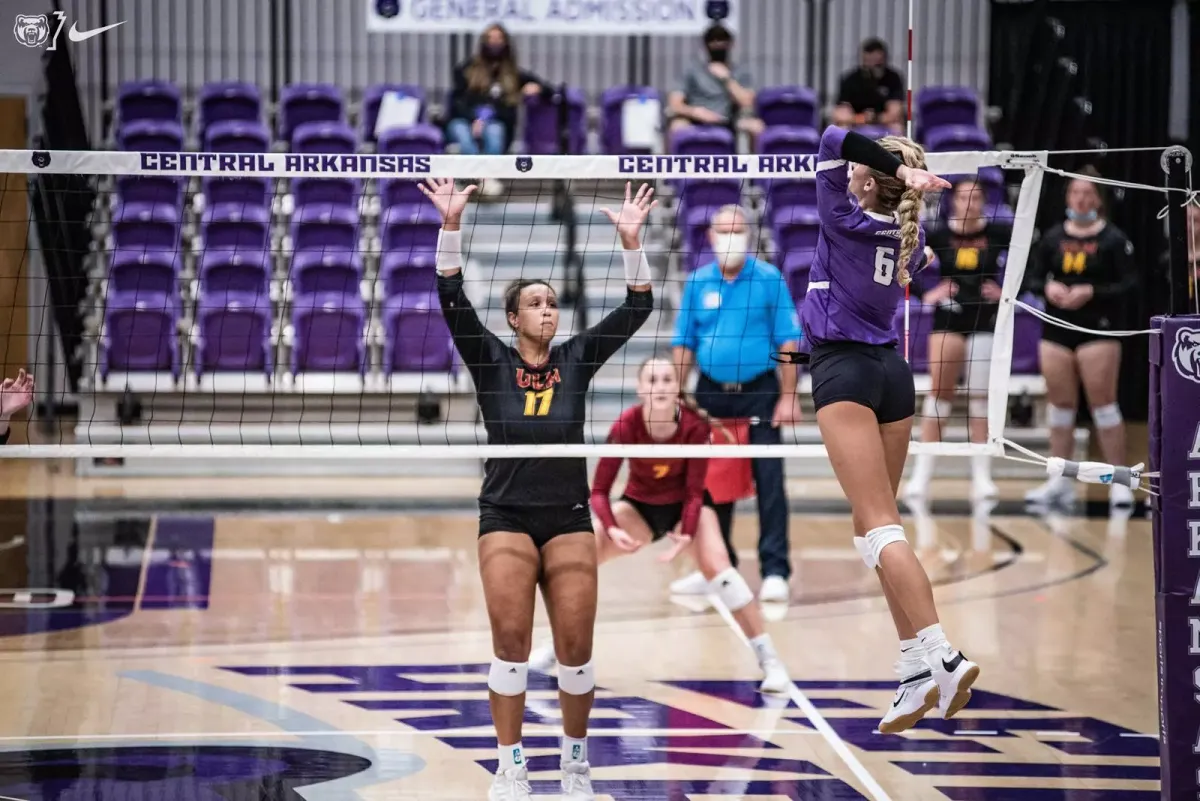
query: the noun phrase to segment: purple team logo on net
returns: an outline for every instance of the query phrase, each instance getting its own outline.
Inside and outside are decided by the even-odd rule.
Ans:
[[[1200,384],[1200,329],[1183,327],[1178,329],[1171,353],[1173,362],[1178,373],[1185,378]]]

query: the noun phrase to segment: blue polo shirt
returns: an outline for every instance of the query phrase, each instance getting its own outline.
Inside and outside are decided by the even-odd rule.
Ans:
[[[715,261],[696,269],[686,281],[672,345],[689,348],[694,354],[699,371],[718,383],[746,383],[776,367],[769,355],[788,343],[798,343],[802,335],[797,311],[780,271],[768,263],[748,257],[740,272],[731,280],[726,279]]]

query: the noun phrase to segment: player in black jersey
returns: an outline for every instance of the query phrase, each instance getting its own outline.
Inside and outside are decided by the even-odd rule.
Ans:
[[[927,267],[914,275],[923,303],[934,306],[933,324],[928,346],[932,391],[923,400],[921,438],[923,442],[941,441],[941,424],[950,416],[957,385],[966,366],[970,441],[983,444],[987,439],[987,392],[993,339],[1006,255],[1012,232],[1010,224],[986,217],[984,190],[973,177],[958,181],[953,187],[948,218],[933,224],[927,234]],[[912,475],[905,488],[905,496],[914,499],[925,498],[934,470],[934,453],[917,454]],[[972,498],[979,501],[995,497],[998,491],[990,475],[990,455],[972,455]]]
[[[1046,311],[1060,320],[1093,332],[1086,333],[1045,323],[1039,351],[1041,370],[1046,382],[1051,456],[1071,458],[1081,380],[1105,461],[1114,464],[1125,464],[1125,432],[1121,411],[1117,403],[1117,384],[1121,354],[1121,341],[1103,333],[1120,328],[1125,316],[1122,312],[1136,286],[1132,244],[1124,233],[1105,218],[1106,203],[1101,187],[1089,180],[1075,179],[1068,183],[1066,199],[1066,221],[1046,231],[1035,247],[1027,277],[1027,289],[1045,298]],[[1044,505],[1073,500],[1074,490],[1071,479],[1055,478],[1026,494],[1027,502]],[[1117,507],[1131,506],[1134,498],[1129,487],[1115,483],[1110,486],[1110,503]],[[1085,174],[1098,177],[1093,169]]]
[[[492,633],[494,656],[489,675],[490,704],[499,746],[499,767],[488,798],[516,801],[530,797],[521,740],[536,591],[540,583],[551,624],[559,666],[558,683],[563,722],[562,798],[577,801],[593,798],[585,737],[595,687],[591,655],[597,596],[597,553],[589,506],[590,493],[585,459],[541,458],[503,459],[487,459],[480,499],[479,565]],[[463,290],[460,220],[473,186],[457,191],[452,181],[431,179],[422,188],[444,218],[437,251],[438,295],[457,350],[473,378],[489,444],[552,446],[584,443],[586,391],[594,374],[645,322],[652,311],[651,272],[640,242],[640,229],[656,202],[648,184],[631,196],[629,184],[620,211],[603,210],[616,227],[622,246],[628,291],[624,302],[588,331],[553,346],[559,317],[555,292],[545,281],[524,279],[511,284],[504,294],[507,321],[515,335],[515,346],[504,343],[482,324]]]

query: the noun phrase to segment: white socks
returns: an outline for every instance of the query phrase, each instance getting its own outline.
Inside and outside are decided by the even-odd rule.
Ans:
[[[928,667],[923,659],[924,653],[919,638],[900,640],[900,659],[896,667],[901,676],[901,681],[906,681],[916,675],[926,671]]]
[[[562,746],[561,763],[564,764],[571,762],[588,762],[587,743],[586,738],[582,739],[576,739],[564,735],[562,739]]]
[[[937,656],[950,647],[940,624],[935,623],[917,632],[917,636],[923,652],[923,656],[927,658]]]
[[[519,740],[515,745],[498,745],[498,752],[499,760],[498,771],[502,772],[510,770],[521,770],[525,769],[525,762],[522,745]]]
[[[777,661],[778,657],[771,638],[769,634],[765,633],[753,638],[749,641],[758,660],[760,666],[772,661]]]

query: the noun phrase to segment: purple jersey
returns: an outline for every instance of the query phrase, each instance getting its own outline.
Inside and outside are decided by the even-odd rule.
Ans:
[[[802,329],[812,344],[843,341],[885,345],[898,342],[892,322],[905,292],[896,279],[898,256],[900,249],[900,226],[897,216],[864,211],[848,192],[849,168],[841,153],[846,130],[831,126],[823,132],[819,149],[816,185],[821,228],[802,311]],[[919,244],[908,268],[914,272],[923,259],[924,233],[922,229]]]

